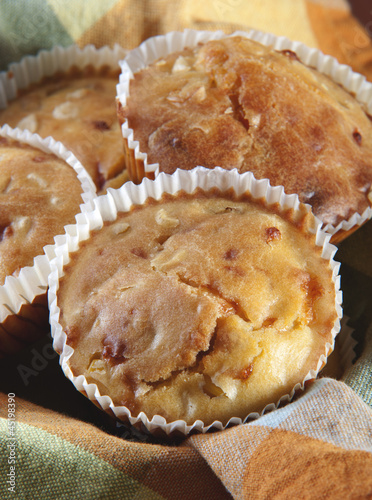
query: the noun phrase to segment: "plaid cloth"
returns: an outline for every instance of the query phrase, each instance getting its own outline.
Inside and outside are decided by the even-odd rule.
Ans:
[[[10,439],[7,415],[7,395],[0,396],[1,409],[0,428],[2,442],[0,486],[3,498],[71,499],[76,498],[99,499],[226,499],[264,499],[325,498],[329,499],[370,498],[372,491],[372,411],[347,385],[325,377],[316,382],[295,402],[262,417],[256,421],[220,432],[189,437],[178,445],[136,443],[105,432],[92,425],[34,405],[24,400],[16,400],[15,457],[15,494],[8,490],[12,485],[9,473]]]
[[[219,432],[166,441],[117,424],[79,393],[63,375],[48,337],[13,357],[0,361],[0,498],[35,499],[223,499],[227,498],[268,499],[363,499],[372,497],[372,259],[372,220],[342,243],[336,256],[340,262],[345,314],[350,318],[349,325],[354,329],[356,362],[343,373],[329,365],[328,377],[317,380],[295,401],[254,421]],[[149,36],[183,28],[220,29],[229,32],[239,29],[257,28],[302,41],[308,45],[317,47],[372,79],[371,13],[367,2],[352,2],[351,6],[344,0],[205,0],[179,0],[171,3],[164,0],[90,0],[1,0],[0,5],[0,70],[27,54],[59,45],[94,43],[97,47],[117,43],[130,49]]]
[[[73,43],[83,46],[92,43],[98,47],[117,43],[128,49],[135,47],[145,39],[151,36],[185,28],[221,30],[229,32],[239,29],[255,28],[304,42],[334,56],[342,63],[349,64],[357,71],[372,77],[372,43],[370,37],[372,26],[369,2],[364,0],[352,0],[351,5],[356,13],[364,16],[362,23],[353,15],[346,0],[206,0],[202,3],[195,0],[175,0],[170,7],[168,0],[90,0],[1,0],[0,5],[0,70],[27,54],[34,54],[41,49],[48,49],[56,45],[68,46]]]

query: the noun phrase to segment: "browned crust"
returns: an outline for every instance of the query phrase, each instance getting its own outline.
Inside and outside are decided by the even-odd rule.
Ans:
[[[195,87],[184,100],[184,93],[188,80],[187,72],[182,76],[171,74],[172,65],[179,55],[190,56],[190,48],[164,59],[171,76],[164,78],[163,66],[152,65],[136,74],[131,83],[127,106],[117,108],[121,122],[127,117],[129,126],[134,130],[134,139],[139,141],[141,152],[147,153],[147,163],[160,163],[160,172],[173,173],[176,168],[189,169],[199,165],[211,168],[217,165],[228,169],[236,167],[240,172],[251,171],[259,178],[269,178],[273,185],[283,185],[287,194],[297,193],[301,201],[311,204],[314,212],[324,223],[336,226],[356,213],[362,214],[369,205],[368,193],[372,185],[372,128],[369,118],[353,97],[327,77],[305,66],[290,54],[280,54],[265,48],[265,54],[257,58],[244,48],[241,39],[228,38],[208,43],[199,50],[200,57],[192,77],[195,84],[206,89],[206,98],[199,103],[195,97]],[[220,112],[220,107],[231,108],[227,115]],[[139,182],[142,178],[136,173],[132,180]],[[267,68],[263,62],[267,58]],[[169,95],[173,100],[167,102]]]
[[[75,65],[71,66],[67,71],[58,71],[52,75],[43,77],[38,82],[34,82],[25,88],[17,90],[17,98],[26,95],[30,92],[37,89],[41,86],[53,84],[54,83],[60,86],[62,81],[66,81],[97,76],[111,78],[118,78],[120,73],[120,68],[114,69],[108,65],[104,65],[97,67],[91,64],[89,64],[81,68]],[[13,77],[11,70],[8,74],[8,79]]]

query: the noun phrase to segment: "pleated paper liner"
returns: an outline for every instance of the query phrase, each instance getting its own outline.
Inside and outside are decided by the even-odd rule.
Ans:
[[[45,254],[36,255],[32,266],[23,267],[17,276],[7,276],[4,283],[0,288],[0,357],[14,353],[33,342],[42,335],[49,331],[49,317],[46,294],[50,269],[49,261],[54,255],[53,248],[55,235],[51,235],[50,244],[44,248]],[[0,137],[6,138],[30,145],[42,152],[50,153],[63,160],[74,170],[81,185],[81,202],[85,207],[89,207],[96,196],[96,189],[89,175],[75,156],[71,153],[60,143],[51,138],[43,139],[36,134],[18,129],[12,129],[6,125],[0,129]]]
[[[356,360],[356,349],[358,344],[353,335],[355,331],[349,324],[350,318],[344,314],[341,323],[340,333],[337,336],[333,352],[329,356],[326,364],[319,374],[319,377],[328,377],[341,380],[343,376]]]
[[[221,430],[230,425],[240,424],[248,419],[256,418],[263,413],[276,408],[279,404],[290,401],[296,392],[303,390],[307,382],[314,379],[325,364],[327,357],[333,350],[334,340],[340,329],[342,293],[340,289],[339,264],[333,259],[336,249],[329,241],[331,236],[322,229],[320,221],[312,216],[310,207],[300,204],[297,195],[285,195],[283,187],[271,187],[268,180],[256,180],[252,173],[239,174],[236,170],[228,171],[217,167],[213,170],[198,167],[189,171],[177,170],[172,176],[162,173],[153,181],[146,178],[139,186],[129,182],[117,190],[109,190],[107,195],[97,197],[94,201],[94,210],[86,210],[77,216],[77,224],[66,226],[66,234],[56,239],[55,257],[51,262],[52,271],[49,277],[49,289],[48,296],[50,311],[50,320],[55,349],[60,355],[60,364],[66,376],[80,392],[84,394],[98,406],[119,420],[151,433],[167,436],[186,435],[192,432],[206,432],[210,429]],[[150,420],[144,412],[134,416],[127,407],[115,405],[108,394],[101,394],[96,384],[88,382],[84,375],[75,376],[70,367],[69,361],[74,351],[72,347],[66,343],[67,337],[60,322],[60,311],[58,303],[59,280],[64,274],[64,267],[70,260],[70,254],[78,249],[80,243],[89,239],[91,231],[101,229],[105,221],[116,221],[119,212],[128,212],[133,205],[142,205],[149,197],[159,201],[164,193],[175,194],[180,192],[193,193],[197,187],[205,191],[217,189],[223,193],[232,188],[237,197],[248,192],[254,200],[263,200],[269,207],[272,203],[279,207],[278,213],[292,209],[294,214],[305,208],[312,218],[313,224],[311,231],[315,236],[316,246],[321,248],[321,257],[329,262],[335,289],[335,310],[338,315],[332,327],[331,342],[327,342],[316,366],[308,372],[305,378],[295,385],[290,393],[286,394],[277,401],[273,401],[258,413],[250,413],[243,419],[232,416],[226,425],[218,420],[207,426],[201,420],[197,420],[191,425],[182,420],[168,422],[162,416],[156,415]]]
[[[195,47],[200,43],[232,36],[241,36],[255,41],[279,51],[288,50],[295,53],[299,59],[306,65],[313,68],[326,75],[346,89],[364,106],[368,113],[372,115],[372,86],[363,75],[353,72],[350,67],[339,63],[335,58],[324,54],[317,49],[307,47],[303,43],[255,30],[244,32],[239,31],[227,36],[223,31],[212,32],[208,31],[186,30],[182,32],[171,32],[164,35],[152,37],[145,41],[138,47],[128,53],[125,59],[120,62],[121,68],[120,82],[117,88],[117,97],[118,105],[124,107],[130,95],[130,82],[134,77],[133,75],[158,59],[166,57],[170,53],[182,50],[187,47],[191,48]],[[125,118],[122,127],[122,131],[129,178],[138,184],[144,177],[154,179],[159,173],[159,163],[148,163],[147,154],[141,151],[141,146],[135,138],[135,133],[129,126],[128,122]],[[332,242],[337,243],[350,234],[372,217],[372,207],[368,206],[361,214],[355,213],[335,226],[331,224],[327,224],[324,229],[332,235]],[[369,200],[372,206],[372,194],[370,193]]]

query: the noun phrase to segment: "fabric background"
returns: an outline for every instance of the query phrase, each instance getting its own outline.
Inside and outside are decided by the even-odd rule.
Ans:
[[[322,378],[314,383],[292,403],[252,422],[220,432],[164,440],[115,423],[75,389],[62,373],[48,337],[11,358],[0,361],[0,498],[81,499],[153,498],[158,499],[292,498],[363,499],[372,497],[372,265],[371,261],[372,220],[339,245],[336,257],[340,262],[345,314],[356,342],[354,363],[345,370],[339,345]],[[98,46],[120,44],[129,50],[148,37],[172,30],[186,28],[234,30],[256,28],[303,42],[335,57],[372,80],[372,13],[368,1],[329,0],[178,0],[170,3],[165,0],[2,0],[0,4],[0,70],[5,70],[10,63],[58,44],[65,46],[75,43],[81,46],[92,43]],[[16,427],[9,416],[10,393],[16,394]]]

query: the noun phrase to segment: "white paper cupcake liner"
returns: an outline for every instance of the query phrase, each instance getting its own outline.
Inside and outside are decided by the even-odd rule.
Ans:
[[[354,339],[353,334],[355,330],[349,326],[349,322],[350,318],[344,314],[341,320],[341,326],[340,331],[335,341],[334,350],[331,355],[331,358],[327,360],[327,365],[323,368],[319,374],[319,377],[331,377],[341,381],[348,369],[352,366],[356,359],[356,348],[358,344],[356,340]]]
[[[129,96],[130,80],[134,78],[134,74],[156,60],[176,51],[180,51],[187,47],[194,47],[201,43],[226,37],[239,36],[248,38],[279,51],[288,50],[294,52],[305,65],[315,68],[321,73],[325,74],[355,96],[358,101],[363,105],[368,114],[372,115],[372,83],[368,82],[364,76],[354,72],[349,66],[341,64],[332,56],[326,55],[317,49],[308,47],[301,42],[292,41],[285,37],[281,37],[255,30],[251,30],[247,32],[239,31],[227,36],[223,31],[212,32],[208,31],[186,30],[182,32],[171,32],[167,34],[153,37],[145,41],[137,48],[129,52],[125,59],[120,62],[121,70],[120,81],[117,87],[117,100],[124,107]],[[134,133],[126,119],[122,126],[122,134],[127,148],[128,162],[132,165],[133,177],[138,181],[144,176],[154,179],[159,173],[159,163],[148,163],[146,153],[141,152],[139,142],[134,139]],[[327,224],[324,229],[332,235],[343,232],[350,232],[372,217],[372,207],[370,206],[361,214],[355,213],[347,220],[342,221],[337,225]]]
[[[50,260],[54,257],[53,242],[44,248],[45,254],[35,256],[33,266],[24,267],[20,271],[17,277],[13,276],[6,277],[5,282],[0,288],[0,324],[11,314],[17,314],[23,305],[32,303],[36,296],[46,293],[48,281],[48,275],[50,271]],[[73,168],[81,184],[82,190],[82,207],[86,209],[93,206],[93,199],[96,198],[96,188],[90,176],[74,155],[70,152],[59,142],[50,137],[43,140],[38,134],[31,134],[28,130],[14,129],[10,128],[7,124],[0,129],[0,136],[18,141],[22,143],[28,144],[44,152],[53,154],[57,157],[63,160]]]
[[[355,330],[349,326],[348,322],[351,319],[344,315],[341,322],[341,329],[339,334],[337,338],[339,345],[340,363],[340,367],[343,374],[353,365],[357,356],[355,350],[358,344],[356,340],[352,336]]]
[[[101,394],[96,384],[88,383],[84,376],[74,376],[68,363],[74,349],[66,344],[67,337],[59,321],[60,312],[57,299],[59,280],[63,275],[63,268],[70,261],[69,254],[77,250],[80,242],[89,238],[90,231],[100,229],[105,221],[114,221],[118,213],[129,211],[132,205],[143,204],[148,197],[159,200],[164,193],[175,194],[181,190],[191,194],[198,187],[207,190],[214,188],[224,191],[233,188],[237,196],[249,192],[254,199],[266,199],[268,204],[277,203],[283,210],[292,209],[296,212],[300,205],[297,195],[285,195],[283,187],[271,187],[268,179],[256,180],[252,173],[239,174],[237,170],[228,171],[218,167],[212,170],[201,167],[197,167],[190,171],[177,170],[172,176],[162,173],[153,181],[145,179],[139,186],[129,182],[117,190],[110,189],[107,195],[97,197],[94,201],[94,209],[87,209],[77,216],[75,225],[66,226],[66,234],[56,240],[55,252],[56,256],[51,262],[51,273],[49,277],[49,290],[48,295],[51,330],[56,351],[60,353],[60,364],[66,376],[70,379],[77,389],[117,419],[128,422],[137,427],[143,427],[151,433],[163,432],[167,435],[178,433],[185,435],[191,432],[206,432],[210,429],[217,429],[221,430],[230,425],[243,423],[241,418],[231,418],[225,426],[218,420],[207,426],[199,419],[191,425],[182,420],[168,422],[162,417],[156,414],[150,421],[143,412],[134,418],[128,408],[115,405],[109,396]],[[335,306],[338,317],[332,328],[332,343],[327,343],[315,370],[310,371],[301,384],[297,384],[289,394],[270,404],[260,413],[250,413],[244,420],[256,418],[267,411],[275,409],[280,403],[291,400],[296,391],[303,389],[306,382],[315,378],[326,362],[326,358],[333,348],[334,340],[340,329],[342,293],[340,289],[339,263],[334,260],[336,249],[329,241],[331,236],[321,229],[321,222],[313,216],[313,225],[311,232],[315,235],[316,245],[322,248],[322,257],[328,261],[332,272],[336,295]],[[306,205],[307,211],[311,212],[310,207]]]
[[[17,63],[10,64],[7,71],[0,72],[0,109],[6,108],[9,102],[17,97],[18,91],[29,87],[31,84],[39,82],[44,77],[51,76],[58,72],[67,72],[71,67],[75,66],[81,69],[89,65],[98,68],[104,66],[108,66],[113,69],[119,69],[119,62],[125,55],[127,51],[117,44],[113,48],[105,47],[97,49],[92,45],[88,45],[82,49],[74,45],[70,46],[66,48],[57,46],[50,50],[42,50],[35,56],[27,56]]]

